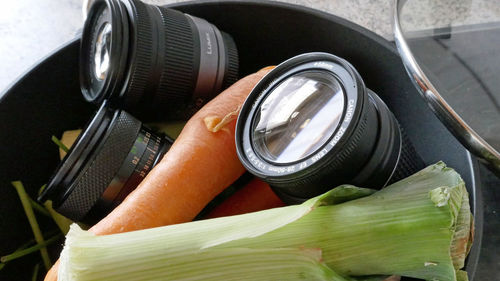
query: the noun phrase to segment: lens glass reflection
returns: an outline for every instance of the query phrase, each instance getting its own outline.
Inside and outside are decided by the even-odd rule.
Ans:
[[[111,23],[107,22],[103,24],[99,31],[96,42],[94,58],[95,68],[95,75],[99,80],[103,80],[106,78],[108,70],[110,66],[110,58],[111,36],[111,30],[112,32]]]
[[[326,72],[314,71],[309,71],[294,75],[280,83],[265,99],[260,106],[253,122],[253,143],[256,150],[263,157],[275,163],[288,163],[300,160],[312,154],[324,145],[330,138],[338,126],[344,110],[345,99],[341,85],[334,76]]]

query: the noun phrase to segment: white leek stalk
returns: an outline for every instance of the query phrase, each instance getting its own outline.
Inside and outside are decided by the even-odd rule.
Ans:
[[[457,173],[439,162],[416,174],[375,193],[371,190],[344,185],[302,204],[231,217],[213,219],[106,236],[95,236],[73,225],[68,235],[61,257],[59,280],[282,280],[352,280],[367,275],[400,275],[430,280],[457,281],[457,273],[462,279],[464,274],[456,272],[462,266],[470,246],[471,220],[468,197],[463,181]]]

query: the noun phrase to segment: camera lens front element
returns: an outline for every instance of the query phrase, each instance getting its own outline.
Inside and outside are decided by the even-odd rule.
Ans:
[[[108,70],[110,66],[111,30],[111,25],[107,21],[101,28],[100,32],[98,34],[96,42],[96,49],[94,58],[95,70],[95,75],[98,80],[103,80],[106,78]]]
[[[334,76],[326,72],[310,71],[296,74],[286,79],[274,88],[271,92],[263,101],[257,111],[253,127],[253,143],[256,150],[269,161],[282,164],[299,161],[315,152],[325,144],[337,128],[344,111],[345,98],[342,87]]]

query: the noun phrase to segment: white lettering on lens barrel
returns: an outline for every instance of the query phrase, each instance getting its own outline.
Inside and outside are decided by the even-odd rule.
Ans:
[[[325,62],[318,62],[314,63],[314,65],[315,67],[319,67],[326,68],[331,70],[333,67],[333,65],[329,63]]]
[[[254,166],[260,169],[266,169],[266,165],[256,157],[256,155],[252,152],[247,150],[248,159],[252,162]]]
[[[331,146],[336,146],[334,145],[338,142],[345,132],[346,129],[344,127],[340,127],[338,131],[336,135],[335,135],[330,143]]]
[[[314,157],[311,158],[312,161],[315,162],[322,158],[328,151],[326,149],[322,149],[321,151],[317,153]]]
[[[348,102],[348,104],[346,114],[344,121],[345,122],[349,122],[351,121],[354,109],[354,103],[355,103],[353,99],[350,99]]]

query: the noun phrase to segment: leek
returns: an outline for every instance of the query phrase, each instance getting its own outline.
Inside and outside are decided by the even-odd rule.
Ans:
[[[61,256],[59,280],[245,280],[364,280],[359,276],[380,275],[398,275],[430,280],[452,281],[463,280],[467,277],[460,269],[470,246],[472,218],[468,203],[468,195],[463,181],[457,173],[440,162],[421,171],[378,192],[345,184],[300,205],[283,207],[254,213],[175,225],[112,235],[97,236],[82,230],[76,225],[71,226]]]

